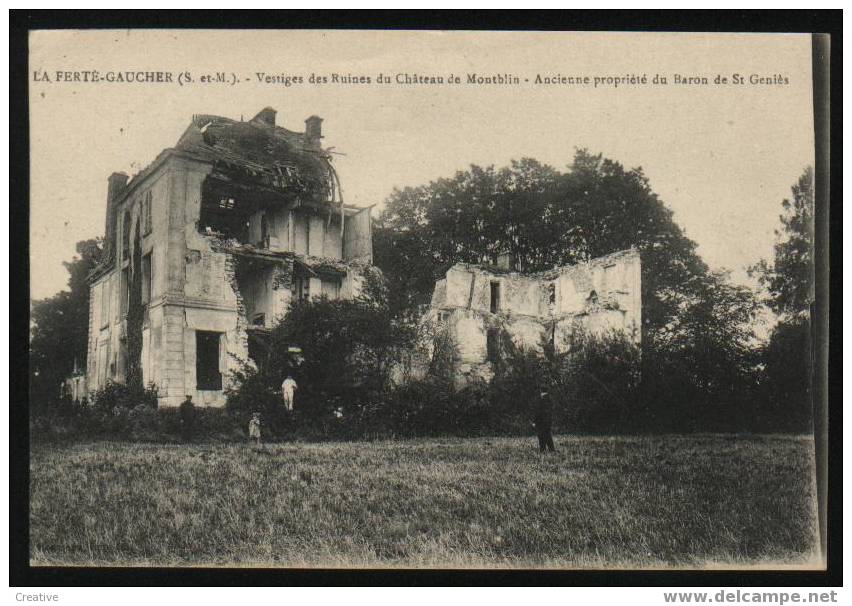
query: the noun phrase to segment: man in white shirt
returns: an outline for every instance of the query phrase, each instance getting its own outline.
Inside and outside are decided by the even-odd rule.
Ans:
[[[282,384],[281,388],[285,406],[288,411],[292,411],[293,409],[294,396],[295,392],[298,388],[296,381],[289,374]]]

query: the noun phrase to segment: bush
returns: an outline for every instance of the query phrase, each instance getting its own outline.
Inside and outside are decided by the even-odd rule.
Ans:
[[[158,412],[156,408],[143,403],[136,406],[128,411],[126,420],[125,433],[136,441],[157,441],[161,438],[160,429],[158,422]]]
[[[253,355],[255,362],[243,363],[231,377],[231,388],[227,390],[228,410],[247,424],[251,412],[261,412],[266,436],[289,438],[298,435],[343,437],[356,434],[341,418],[364,430],[380,416],[376,414],[376,402],[384,402],[393,390],[392,375],[413,348],[416,330],[410,321],[392,316],[389,311],[380,274],[376,270],[366,272],[365,295],[354,300],[333,300],[323,297],[307,301],[293,301],[286,316],[271,332],[262,348]],[[293,412],[284,409],[280,387],[284,378],[292,374],[298,385]],[[290,353],[297,346],[301,352],[297,357]]]
[[[377,410],[376,421],[393,435],[404,436],[420,436],[446,432],[451,433],[459,427],[455,424],[457,407],[452,392],[443,381],[428,380],[417,381],[395,388],[388,396],[381,407]]]
[[[635,419],[639,412],[641,373],[640,349],[625,334],[612,331],[594,337],[581,332],[574,335],[569,351],[558,375],[557,389],[562,401],[562,406],[558,408],[557,420],[575,431],[596,432],[632,432],[636,430]]]
[[[639,348],[624,334],[613,331],[598,336],[579,332],[573,335],[566,351],[557,353],[549,343],[542,343],[543,353],[517,348],[505,334],[501,340],[500,359],[496,366],[495,377],[488,388],[494,421],[491,428],[500,433],[518,434],[530,431],[535,406],[542,391],[547,391],[554,402],[554,428],[558,431],[583,432],[631,432],[636,430],[634,419],[639,410],[639,397],[641,373]]]
[[[807,317],[779,322],[774,328],[767,343],[762,352],[764,370],[759,391],[759,400],[754,413],[754,426],[770,431],[813,432],[813,410],[811,364],[811,327]]]
[[[224,408],[196,407],[193,428],[189,440],[200,442],[217,441],[241,441],[247,439],[247,429],[248,419],[243,423],[240,416],[232,414]],[[160,408],[156,413],[156,435],[153,441],[164,441],[177,442],[184,441],[182,437],[180,412],[177,407]]]
[[[152,403],[151,394],[156,392],[151,389],[143,390],[146,396],[142,402],[128,395],[127,390],[111,386],[95,394],[101,397],[92,405],[67,402],[62,404],[33,410],[30,421],[30,436],[33,441],[62,441],[86,439],[95,440],[124,440],[144,442],[182,442],[179,410],[175,408],[157,408],[155,395]],[[197,408],[192,441],[239,441],[247,438],[247,422],[221,408]]]
[[[101,411],[113,412],[116,408],[126,412],[138,406],[146,406],[152,409],[157,409],[158,395],[157,388],[152,383],[145,389],[129,387],[122,383],[107,381],[104,387],[92,393],[91,398],[94,408]],[[113,413],[117,416],[121,413]]]
[[[282,381],[277,379],[277,375],[263,370],[250,363],[243,363],[232,374],[232,385],[226,389],[227,402],[226,406],[229,417],[240,426],[247,426],[253,412],[261,413],[263,420],[263,434],[267,436],[281,437],[286,431],[287,412],[284,408],[281,394],[276,392]]]

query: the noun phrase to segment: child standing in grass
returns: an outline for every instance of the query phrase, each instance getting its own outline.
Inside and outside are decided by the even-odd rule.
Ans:
[[[256,445],[260,445],[262,441],[261,432],[262,419],[259,412],[254,412],[249,423],[249,435],[250,441],[254,441]]]

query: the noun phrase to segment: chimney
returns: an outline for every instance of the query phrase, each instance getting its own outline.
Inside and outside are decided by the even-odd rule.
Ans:
[[[510,252],[503,252],[497,255],[497,265],[499,269],[509,271],[514,271],[516,268],[516,264],[514,255]]]
[[[128,175],[122,172],[114,172],[109,176],[108,181],[107,202],[105,228],[105,250],[108,256],[114,250],[116,222],[115,201],[126,186],[129,178]]]
[[[305,120],[306,127],[305,134],[306,142],[310,145],[318,147],[320,146],[320,141],[322,138],[322,125],[323,119],[315,115],[313,115]]]
[[[260,122],[269,126],[275,126],[276,122],[276,110],[270,107],[266,107],[259,112],[252,120],[253,121]]]

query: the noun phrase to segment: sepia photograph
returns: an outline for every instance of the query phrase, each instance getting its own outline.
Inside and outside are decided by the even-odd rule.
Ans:
[[[811,34],[521,31],[92,29],[29,32],[29,564],[33,567],[193,567],[315,569],[614,570],[826,570],[824,504],[818,498],[819,373],[815,372],[815,180],[814,42]]]

